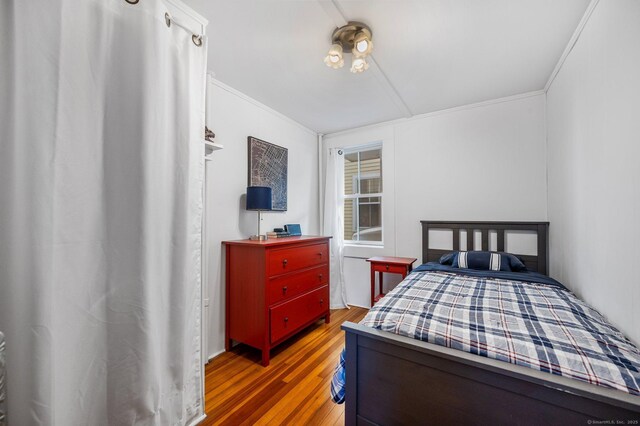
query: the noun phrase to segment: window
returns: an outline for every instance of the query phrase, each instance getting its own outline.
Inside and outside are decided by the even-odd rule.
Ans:
[[[382,244],[382,172],[381,145],[371,146],[356,148],[345,151],[345,164],[344,175],[345,179],[344,198],[344,240],[351,243]]]

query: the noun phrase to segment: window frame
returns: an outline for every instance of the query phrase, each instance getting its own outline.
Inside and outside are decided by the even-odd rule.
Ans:
[[[359,199],[364,198],[379,198],[380,214],[380,227],[381,241],[364,241],[360,240],[344,239],[345,246],[359,246],[384,247],[384,208],[383,195],[384,191],[383,168],[382,160],[383,160],[383,142],[377,142],[364,145],[352,146],[343,150],[345,155],[358,153],[358,174],[352,177],[357,184],[357,191],[352,194],[342,194],[343,200],[343,210],[346,203],[355,201],[355,211],[353,215],[355,219],[356,229],[354,233],[359,233]],[[369,172],[361,173],[361,166],[360,153],[370,151],[375,151],[380,150],[380,172]],[[373,178],[379,178],[381,179],[380,186],[381,192],[363,194],[360,192],[362,179]]]

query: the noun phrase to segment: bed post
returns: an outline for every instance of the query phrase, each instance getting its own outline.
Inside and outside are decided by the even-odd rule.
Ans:
[[[421,221],[422,229],[422,239],[423,243],[422,248],[422,262],[420,263],[424,263],[428,262],[429,240],[429,223],[425,221]]]
[[[345,377],[346,381],[345,392],[345,426],[357,425],[357,388],[358,376],[357,360],[358,354],[358,335],[350,332],[346,329],[345,341],[346,339],[345,368]]]
[[[538,267],[538,272],[549,275],[548,266],[548,241],[547,243],[548,235],[548,231],[549,223],[538,223],[537,240],[537,245]]]

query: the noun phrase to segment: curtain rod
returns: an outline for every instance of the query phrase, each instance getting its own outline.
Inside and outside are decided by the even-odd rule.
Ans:
[[[175,19],[167,12],[165,14],[165,22],[168,28],[173,24],[192,34],[192,42],[198,47],[202,46],[203,38],[202,40],[202,35],[193,33],[189,28],[180,22]],[[133,5],[137,4],[141,0],[124,0],[128,3]]]

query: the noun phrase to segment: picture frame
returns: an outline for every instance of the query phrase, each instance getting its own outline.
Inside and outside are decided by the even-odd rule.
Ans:
[[[300,236],[302,235],[301,226],[300,224],[285,224],[284,227],[285,231],[289,233],[290,236]]]
[[[266,186],[272,188],[272,210],[277,211],[287,211],[288,191],[288,149],[254,137],[249,135],[248,140],[248,186]]]

